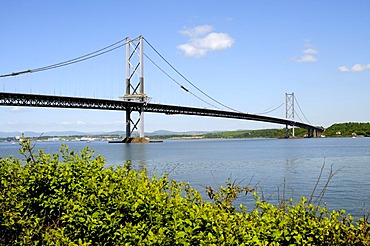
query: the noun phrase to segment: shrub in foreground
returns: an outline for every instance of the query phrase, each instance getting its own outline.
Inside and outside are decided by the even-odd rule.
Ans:
[[[138,172],[130,169],[129,163],[122,167],[104,168],[105,160],[100,156],[96,156],[87,148],[77,154],[63,145],[59,154],[49,155],[40,150],[37,154],[33,153],[29,143],[25,143],[20,151],[26,157],[24,162],[12,157],[0,159],[0,245],[162,245],[288,245],[292,244],[303,245],[370,245],[368,219],[361,219],[355,223],[350,215],[345,215],[343,211],[327,211],[325,207],[318,207],[310,204],[303,198],[296,204],[290,203],[280,206],[275,206],[262,201],[256,196],[255,207],[248,211],[243,206],[237,210],[231,202],[242,192],[251,191],[246,187],[239,187],[229,183],[218,191],[208,191],[214,202],[203,201],[199,193],[187,184],[170,180],[166,176],[149,178],[145,171]]]

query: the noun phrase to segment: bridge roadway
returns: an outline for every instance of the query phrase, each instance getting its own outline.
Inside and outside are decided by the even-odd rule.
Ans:
[[[143,107],[144,112],[157,113],[161,113],[171,115],[179,114],[180,115],[189,115],[202,116],[237,119],[259,121],[299,127],[308,130],[309,137],[316,136],[322,132],[323,128],[314,126],[304,123],[285,119],[246,113],[228,111],[202,108],[197,108],[191,107],[139,102],[118,100],[85,98],[60,96],[29,94],[14,93],[0,92],[0,106],[17,106],[40,107],[63,108],[89,109],[108,110],[127,111],[125,110],[138,111]]]

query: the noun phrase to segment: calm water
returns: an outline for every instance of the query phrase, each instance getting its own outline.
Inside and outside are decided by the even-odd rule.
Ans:
[[[87,145],[94,149],[96,154],[102,154],[107,160],[107,165],[121,165],[127,160],[131,160],[135,169],[146,167],[150,174],[157,174],[170,173],[170,178],[187,182],[204,194],[204,187],[209,185],[215,188],[226,183],[227,179],[235,180],[243,185],[258,186],[259,193],[265,196],[268,201],[275,202],[281,197],[285,179],[285,195],[297,199],[302,195],[310,197],[320,172],[321,167],[325,162],[325,170],[320,185],[321,189],[326,182],[331,167],[338,172],[330,183],[323,201],[331,209],[343,209],[357,217],[361,216],[370,211],[370,138],[343,138],[337,139],[319,138],[315,139],[247,139],[223,140],[183,140],[166,141],[162,143],[138,144],[109,144],[105,142],[68,142],[69,149],[80,150]],[[19,144],[0,143],[0,156],[17,155]],[[60,148],[61,142],[38,142],[36,146],[43,149],[48,153],[54,153]],[[251,200],[249,195],[239,199],[238,203],[250,204]]]

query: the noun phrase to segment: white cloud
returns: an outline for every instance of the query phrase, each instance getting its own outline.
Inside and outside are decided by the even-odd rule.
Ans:
[[[342,66],[338,68],[341,72],[347,72],[351,70],[349,68],[345,66]]]
[[[338,67],[339,71],[344,72],[361,72],[367,70],[369,70],[370,68],[370,63],[368,64],[356,64],[351,67],[344,66]]]
[[[10,109],[11,112],[19,113],[20,112],[26,112],[30,110],[28,109],[26,109],[22,107],[16,106]]]
[[[224,33],[214,32],[212,27],[208,25],[201,25],[203,26],[198,26],[191,28],[185,29],[181,31],[182,34],[188,36],[189,38],[188,42],[180,45],[177,48],[183,52],[184,52],[185,56],[190,57],[195,57],[199,58],[204,56],[210,51],[214,51],[221,50],[229,48],[233,45],[234,41],[229,35],[230,34]]]
[[[21,108],[17,106],[15,107],[14,107],[10,110],[13,112],[17,112],[22,111],[22,108]]]
[[[302,63],[307,62],[313,62],[317,61],[317,58],[315,56],[311,55],[304,55],[298,58],[292,58],[293,61]]]
[[[180,31],[183,35],[189,36],[191,38],[199,37],[200,36],[205,35],[213,31],[213,27],[209,25],[201,25],[203,26],[198,26],[191,28],[184,29]]]
[[[91,123],[95,126],[123,126],[125,125],[125,121],[121,121],[115,120],[117,121],[107,121],[95,122]]]
[[[94,122],[90,122],[86,123],[85,121],[78,120],[76,121],[64,121],[59,123],[60,125],[67,126],[92,126],[96,127],[96,126],[100,127],[111,126],[124,126],[125,122],[123,121],[106,121]]]
[[[60,122],[61,125],[68,126],[79,126],[86,125],[86,122],[85,122],[78,120],[77,121],[73,121],[72,123],[72,121],[68,121]]]
[[[305,47],[307,47],[303,50],[303,54],[299,57],[295,57],[291,58],[292,61],[300,63],[315,62],[319,59],[315,56],[320,52],[317,49],[313,48],[313,46],[310,42],[306,40],[305,43]]]
[[[302,52],[305,54],[315,54],[319,53],[316,49],[310,48],[306,49]]]

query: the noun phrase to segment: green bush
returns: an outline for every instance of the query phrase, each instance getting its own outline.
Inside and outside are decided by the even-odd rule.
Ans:
[[[353,135],[354,134],[366,136],[370,136],[370,122],[363,123],[353,122],[348,122],[346,123],[339,123],[331,125],[330,127],[325,130],[324,134],[329,137],[352,137]]]
[[[309,204],[304,197],[296,204],[289,202],[275,206],[262,201],[256,196],[255,207],[247,211],[246,207],[235,208],[233,202],[241,192],[254,192],[247,187],[240,187],[229,182],[217,192],[208,186],[207,191],[214,202],[203,201],[199,193],[187,184],[171,180],[165,175],[161,177],[148,177],[145,171],[138,172],[130,168],[130,162],[122,167],[104,168],[105,160],[87,148],[77,154],[63,145],[59,154],[49,155],[40,150],[36,155],[28,143],[24,143],[21,152],[26,158],[24,162],[12,157],[0,159],[0,245],[193,245],[369,245],[369,224],[366,218],[354,222],[350,215],[345,215],[343,211],[327,211],[325,207],[319,207]]]

